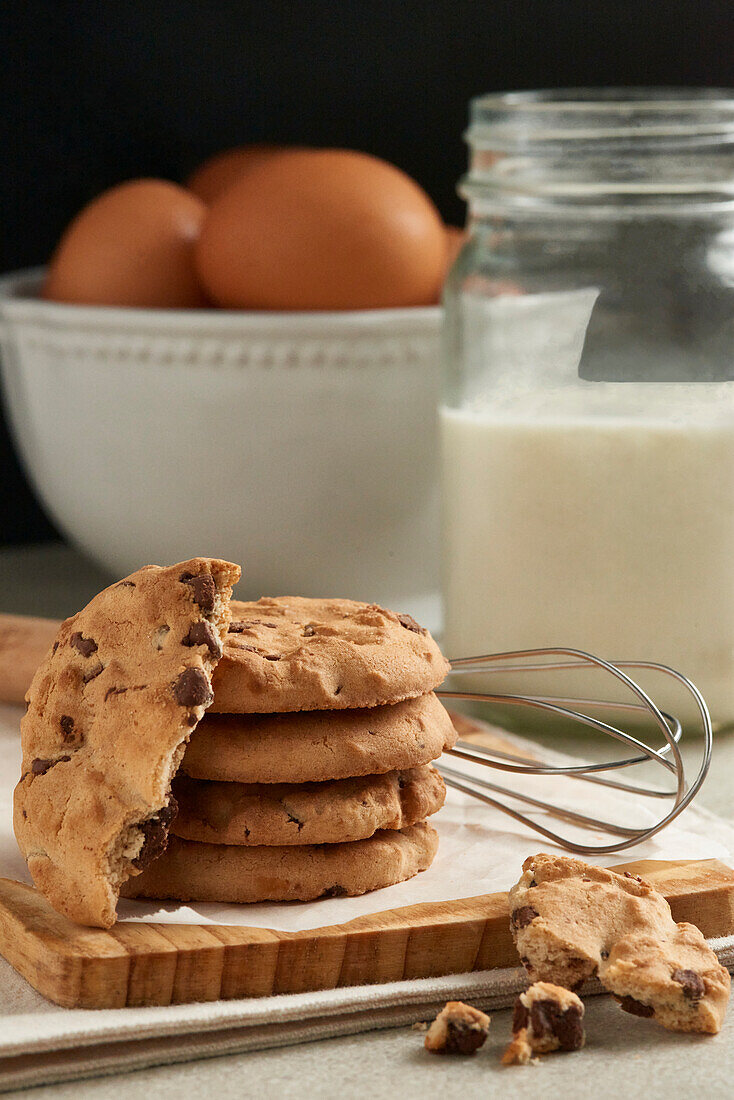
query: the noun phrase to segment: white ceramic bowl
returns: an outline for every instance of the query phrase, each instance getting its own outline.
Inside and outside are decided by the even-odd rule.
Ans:
[[[63,533],[117,576],[147,562],[172,562],[196,554],[219,555],[242,563],[246,576],[240,594],[338,594],[378,601],[409,610],[420,606],[438,590],[435,424],[440,307],[338,313],[284,314],[194,310],[176,311],[74,306],[47,302],[37,297],[41,273],[35,270],[0,279],[0,319],[5,396],[18,448],[36,490]]]

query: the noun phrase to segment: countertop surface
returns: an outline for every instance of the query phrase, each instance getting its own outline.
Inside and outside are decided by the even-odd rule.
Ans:
[[[423,1035],[405,1027],[269,1050],[145,1070],[117,1076],[26,1090],[18,1096],[84,1100],[202,1097],[216,1096],[218,1100],[247,1096],[282,1098],[370,1096],[374,1100],[398,1097],[536,1097],[540,1095],[579,1097],[592,1093],[595,1099],[624,1097],[671,1098],[704,1095],[712,1099],[734,1096],[734,1011],[730,1014],[720,1035],[711,1038],[671,1034],[649,1021],[623,1014],[609,997],[592,997],[587,1000],[587,1048],[578,1054],[546,1056],[537,1066],[502,1068],[498,1059],[510,1033],[510,1010],[494,1013],[489,1041],[475,1057],[459,1059],[431,1056],[422,1049]],[[13,581],[2,586],[0,611],[59,617],[73,613],[111,579],[66,547],[55,545],[1,551],[2,576]],[[734,817],[734,732],[717,734],[710,775],[699,797],[701,805],[725,817]],[[695,744],[685,754],[695,755]]]

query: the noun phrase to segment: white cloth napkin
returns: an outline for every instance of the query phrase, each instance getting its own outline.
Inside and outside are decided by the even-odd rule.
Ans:
[[[106,1075],[256,1049],[266,1049],[432,1019],[448,999],[461,999],[488,1011],[508,1007],[528,981],[523,969],[504,969],[403,982],[254,999],[164,1007],[108,1010],[65,1010],[47,1002],[0,959],[0,1093],[12,1089]],[[711,942],[723,964],[734,968],[734,936]],[[600,992],[599,983],[589,983],[583,995]]]

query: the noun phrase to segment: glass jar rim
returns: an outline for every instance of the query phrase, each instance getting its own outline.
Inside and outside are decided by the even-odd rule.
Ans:
[[[476,98],[470,103],[470,126],[465,135],[471,150],[469,170],[460,183],[459,193],[470,202],[471,216],[481,218],[505,211],[537,212],[540,216],[565,212],[583,216],[592,210],[596,217],[676,215],[730,211],[734,202],[734,88],[608,87],[604,88],[572,88],[494,93]]]
[[[633,87],[567,88],[528,90],[491,93],[474,98],[470,104],[470,125],[464,136],[472,146],[489,144],[500,152],[507,144],[511,149],[535,140],[543,142],[619,138],[645,138],[668,135],[734,134],[734,88],[672,87]]]

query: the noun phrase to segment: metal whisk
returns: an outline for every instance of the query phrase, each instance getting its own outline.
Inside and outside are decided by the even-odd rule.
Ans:
[[[635,755],[593,763],[559,765],[459,740],[449,754],[462,760],[521,776],[563,776],[634,794],[650,800],[672,800],[672,806],[653,825],[644,828],[598,818],[471,775],[443,764],[438,767],[447,784],[497,809],[571,851],[584,854],[605,854],[629,848],[656,834],[676,818],[695,797],[708,773],[712,749],[712,724],[707,706],[696,686],[677,670],[652,662],[628,660],[609,662],[577,649],[546,648],[462,658],[451,661],[452,675],[525,673],[594,668],[608,672],[634,696],[636,701],[620,702],[591,699],[443,690],[438,693],[442,698],[529,707],[583,725],[611,737],[633,750]],[[687,784],[679,746],[683,732],[680,720],[660,710],[650,697],[624,670],[653,670],[673,678],[693,696],[702,724],[701,765],[693,782]],[[498,795],[586,829],[601,831],[617,838],[610,844],[584,844],[550,829],[524,811],[505,802]],[[654,748],[633,735],[585,711],[601,709],[650,717],[658,734],[662,735],[662,744]],[[605,773],[631,768],[653,762],[674,777],[673,784],[663,789],[628,782]]]

